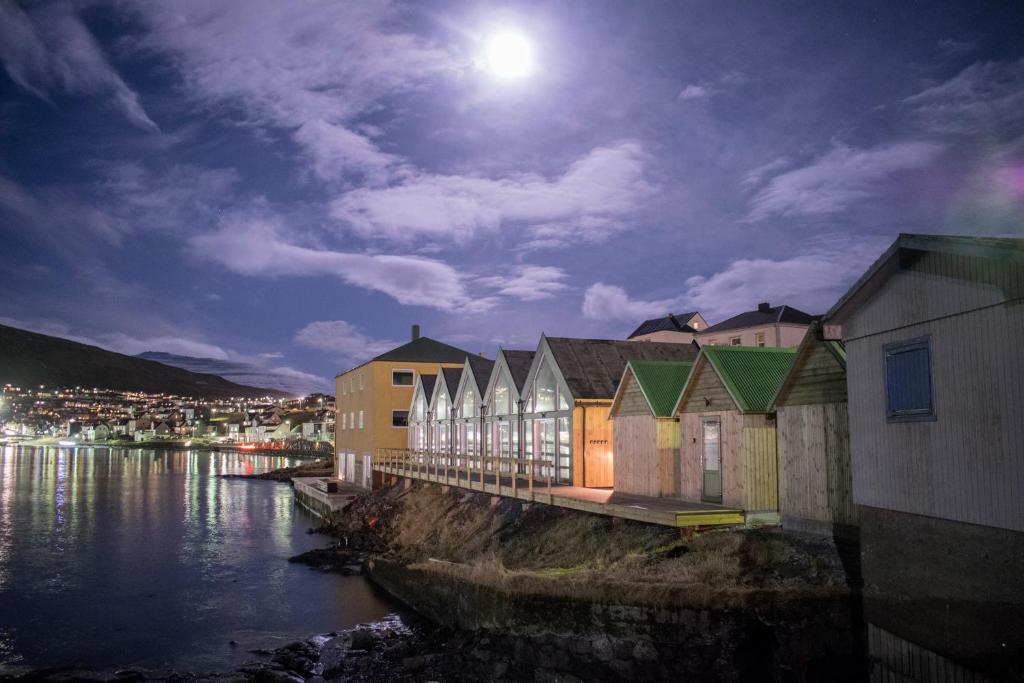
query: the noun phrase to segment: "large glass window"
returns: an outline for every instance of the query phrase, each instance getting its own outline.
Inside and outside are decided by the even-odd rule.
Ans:
[[[449,408],[447,396],[443,394],[439,394],[435,411],[435,419],[440,420],[444,420],[448,418],[448,408]]]
[[[392,370],[392,386],[412,386],[414,383],[415,374],[413,371],[401,370]]]
[[[466,390],[464,392],[461,407],[461,417],[466,418],[474,417],[476,410],[476,399],[475,392],[472,388],[467,386]]]
[[[553,373],[547,360],[545,358],[542,362],[535,380],[534,391],[534,412],[545,412],[555,410],[556,402],[556,381]]]
[[[510,385],[507,378],[503,373],[496,382],[493,394],[493,398],[492,402],[494,415],[506,415],[511,413],[511,392]]]
[[[426,416],[426,402],[425,398],[422,394],[418,394],[413,406],[412,419],[415,422],[420,422],[425,420]]]

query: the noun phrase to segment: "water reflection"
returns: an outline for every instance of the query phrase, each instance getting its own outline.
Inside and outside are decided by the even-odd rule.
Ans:
[[[245,659],[245,649],[275,645],[276,640],[339,628],[382,616],[391,609],[364,581],[316,573],[286,562],[286,557],[323,544],[326,539],[305,534],[312,522],[294,507],[289,487],[269,481],[223,478],[215,475],[258,472],[294,464],[288,457],[139,449],[5,447],[0,458],[0,666],[77,663],[94,666],[135,665],[214,669]],[[231,639],[242,645],[231,649]]]

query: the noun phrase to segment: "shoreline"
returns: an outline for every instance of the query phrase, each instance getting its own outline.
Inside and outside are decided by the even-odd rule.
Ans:
[[[109,448],[171,450],[187,450],[209,452],[223,452],[284,457],[312,460],[331,457],[333,453],[327,452],[322,453],[303,450],[268,448],[244,448],[230,444],[191,443],[186,445],[186,441],[179,440],[167,441],[121,442],[104,441],[94,442],[76,442],[72,444],[60,444],[57,437],[49,437],[44,439],[37,439],[21,441],[12,441],[8,439],[0,439],[0,447],[10,446],[15,447],[48,448]]]

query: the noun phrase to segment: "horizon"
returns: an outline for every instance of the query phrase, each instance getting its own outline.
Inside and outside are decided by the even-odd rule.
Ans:
[[[901,232],[1022,237],[1024,228],[1024,47],[1017,34],[1024,8],[999,3],[913,7],[756,5],[730,10],[715,3],[675,6],[524,2],[497,7],[453,2],[283,5],[264,1],[208,6],[185,3],[0,4],[0,137],[0,323],[135,356],[151,351],[250,367],[254,373],[331,393],[334,374],[407,341],[410,324],[420,323],[424,335],[472,352],[534,347],[542,332],[552,336],[623,338],[645,319],[696,309],[712,324],[765,302],[823,314]]]

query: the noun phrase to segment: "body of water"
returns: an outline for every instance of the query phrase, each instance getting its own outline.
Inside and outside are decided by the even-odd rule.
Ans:
[[[0,452],[0,673],[27,667],[74,665],[93,667],[136,666],[201,671],[219,670],[252,658],[247,650],[276,647],[295,639],[380,618],[395,608],[363,578],[324,574],[286,561],[291,556],[328,543],[329,538],[305,532],[317,522],[295,506],[290,486],[272,481],[224,478],[218,474],[249,474],[294,464],[286,457],[146,449],[1,447]]]

